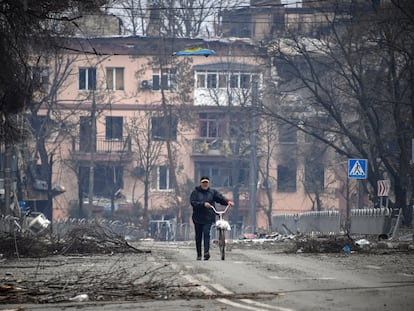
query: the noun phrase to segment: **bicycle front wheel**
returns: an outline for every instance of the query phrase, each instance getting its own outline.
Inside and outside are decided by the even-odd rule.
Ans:
[[[219,233],[218,242],[221,256],[221,260],[224,260],[225,258],[225,230],[223,229],[219,229],[218,232]]]

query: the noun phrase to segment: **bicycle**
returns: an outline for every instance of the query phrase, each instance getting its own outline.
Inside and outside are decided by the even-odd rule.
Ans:
[[[229,207],[229,205],[227,205],[224,211],[217,211],[212,205],[211,207],[216,214],[219,215],[219,219],[216,222],[216,226],[218,234],[218,243],[220,251],[221,256],[221,260],[225,260],[225,233],[226,229],[227,231],[231,230],[231,228],[229,222],[223,219],[223,213],[224,215]]]

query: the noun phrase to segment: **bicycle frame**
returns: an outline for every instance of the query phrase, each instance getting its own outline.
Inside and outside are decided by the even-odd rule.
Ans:
[[[219,215],[219,220],[216,221],[216,226],[218,233],[218,239],[219,247],[221,255],[221,259],[224,260],[225,258],[225,231],[231,229],[229,222],[223,219],[223,213],[224,215],[227,211],[229,207],[229,205],[227,205],[224,211],[217,211],[212,205],[211,207],[216,214]]]
[[[225,209],[226,210],[221,211],[217,211],[215,207],[212,204],[211,207],[215,213],[219,215],[221,221],[222,219],[222,215],[226,213],[228,208],[229,208],[230,205],[227,205]]]
[[[215,213],[219,216],[219,220],[216,221],[216,226],[219,227],[223,227],[223,229],[230,230],[230,226],[228,222],[229,221],[224,220],[223,217],[223,213],[224,215],[227,211],[229,207],[229,205],[226,206],[225,210],[221,211],[217,211],[213,205],[211,205],[211,207]]]

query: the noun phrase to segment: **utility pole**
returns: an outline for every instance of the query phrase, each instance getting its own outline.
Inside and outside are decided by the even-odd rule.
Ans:
[[[94,165],[95,167],[94,158],[96,150],[96,109],[95,92],[93,89],[92,94],[92,100],[90,120],[90,124],[91,128],[89,147],[90,156],[89,177],[89,182],[88,203],[89,211],[92,211],[93,207],[94,180]]]
[[[49,161],[49,165],[48,184],[48,196],[47,194],[48,200],[48,209],[50,212],[50,218],[51,224],[50,229],[52,233],[53,231],[53,201],[52,186],[52,182],[53,164],[53,160],[54,154],[53,151],[50,155]]]
[[[250,220],[251,232],[253,235],[256,231],[256,202],[257,180],[257,118],[257,112],[258,90],[258,81],[252,81],[252,108],[253,112],[250,142],[251,144],[250,153],[249,176],[249,199],[250,207],[249,205],[250,216]]]

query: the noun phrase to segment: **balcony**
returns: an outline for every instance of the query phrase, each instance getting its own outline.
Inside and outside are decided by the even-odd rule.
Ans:
[[[72,159],[76,161],[88,161],[88,162],[92,160],[96,162],[121,162],[123,163],[132,161],[132,156],[131,139],[128,137],[124,137],[120,139],[109,139],[109,140],[104,137],[99,137],[99,135],[96,139],[96,148],[86,139],[81,139],[78,137],[72,139]]]
[[[232,153],[229,142],[220,138],[198,138],[194,139],[193,138],[192,156],[222,156],[226,157]]]

